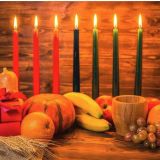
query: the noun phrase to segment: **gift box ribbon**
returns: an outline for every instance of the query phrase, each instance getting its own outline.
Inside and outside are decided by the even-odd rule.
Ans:
[[[26,100],[27,99],[25,95],[23,93],[19,92],[8,91],[6,94],[6,88],[1,88],[0,91],[0,107],[5,107],[6,109],[10,109],[15,110],[15,108],[11,105],[13,104],[6,103],[8,104],[3,103],[3,102],[11,100],[16,100],[21,99]]]

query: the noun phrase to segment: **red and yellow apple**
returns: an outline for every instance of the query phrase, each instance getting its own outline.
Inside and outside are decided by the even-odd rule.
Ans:
[[[100,96],[96,99],[95,100],[99,105],[101,107],[103,114],[103,118],[111,123],[113,123],[111,109],[112,105],[112,101],[113,97],[112,96],[108,96],[105,95],[101,96]]]
[[[148,102],[148,114],[150,110],[155,106],[159,104],[160,104],[160,100],[156,98],[150,97],[146,97],[146,98]]]

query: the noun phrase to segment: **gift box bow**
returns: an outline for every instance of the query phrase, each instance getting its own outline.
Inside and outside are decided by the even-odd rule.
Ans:
[[[1,88],[0,91],[0,109],[2,107],[8,110],[15,110],[15,109],[11,103],[5,103],[5,101],[9,101],[21,99],[26,100],[27,99],[25,95],[23,93],[19,92],[8,91],[6,94],[6,88]]]

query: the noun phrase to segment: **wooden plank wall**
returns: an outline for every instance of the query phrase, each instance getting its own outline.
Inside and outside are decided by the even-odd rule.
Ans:
[[[138,18],[140,13],[142,14],[143,40],[143,57],[142,92],[142,96],[148,96],[160,98],[160,2],[111,2],[105,1],[99,2],[93,1],[70,2],[66,1],[62,2],[24,2],[21,1],[17,2],[0,2],[0,73],[5,66],[10,70],[12,70],[12,45],[13,41],[12,37],[14,16],[16,15],[18,20],[19,42],[20,68],[20,91],[27,95],[27,97],[32,96],[33,92],[33,42],[33,34],[34,18],[37,14],[39,21],[39,34],[40,56],[40,87],[41,93],[52,93],[52,70],[53,62],[52,60],[53,40],[54,17],[57,13],[59,21],[60,71],[60,93],[63,94],[72,90],[73,58],[73,34],[75,13],[77,13],[79,18],[80,42],[80,71],[81,91],[91,96],[92,94],[92,63],[93,19],[95,13],[97,14],[98,22],[98,27],[99,37],[98,41],[99,45],[99,69],[100,95],[112,95],[112,86],[113,40],[113,18],[115,13],[117,14],[119,34],[119,50],[120,94],[134,94],[135,68],[136,64],[137,44]]]

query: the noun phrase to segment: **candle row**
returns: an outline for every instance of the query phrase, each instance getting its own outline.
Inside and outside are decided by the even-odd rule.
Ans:
[[[36,15],[35,19],[35,23],[33,33],[33,94],[36,95],[40,93],[40,83],[39,64],[39,43],[38,24],[38,19]],[[55,17],[55,26],[53,36],[53,93],[58,94],[59,94],[59,38],[58,27],[58,23],[57,14]],[[13,39],[13,70],[16,75],[17,75],[18,81],[18,87],[19,85],[19,62],[18,43],[18,35],[17,24],[17,20],[15,16],[14,22]]]
[[[92,98],[95,99],[99,96],[99,72],[98,53],[98,35],[97,22],[97,18],[95,14],[94,19],[93,40],[93,55],[92,80]],[[113,38],[113,73],[112,92],[112,96],[114,97],[119,95],[119,62],[118,43],[118,35],[117,22],[117,18],[115,13],[114,17],[114,21]],[[134,94],[137,95],[141,95],[141,91],[142,75],[142,32],[143,34],[142,26],[142,22],[141,13],[139,16],[139,26],[138,33],[137,52],[136,71],[135,79],[135,83]]]
[[[97,18],[95,13],[94,18],[93,41],[93,53],[92,76],[92,98],[95,99],[99,96],[99,73],[98,50],[98,39]],[[40,93],[40,89],[39,66],[39,48],[38,25],[38,20],[36,15],[35,19],[35,23],[33,33],[33,94],[35,95]],[[118,43],[118,39],[117,18],[115,13],[114,18],[113,41],[113,74],[112,93],[113,97],[118,96],[119,94],[119,64]],[[58,23],[57,14],[55,17],[55,26],[53,36],[53,93],[58,94],[59,94],[59,40]],[[74,39],[73,58],[73,91],[76,92],[80,92],[80,82],[79,59],[79,39],[78,18],[76,14],[75,19]],[[137,95],[141,95],[141,88],[142,66],[142,31],[143,33],[142,27],[142,23],[141,16],[140,14],[139,19],[138,39],[137,48],[137,57],[136,68],[135,85],[135,89],[134,94]],[[17,76],[19,83],[19,66],[18,43],[18,36],[17,23],[16,16],[14,21],[13,42],[13,70]]]

